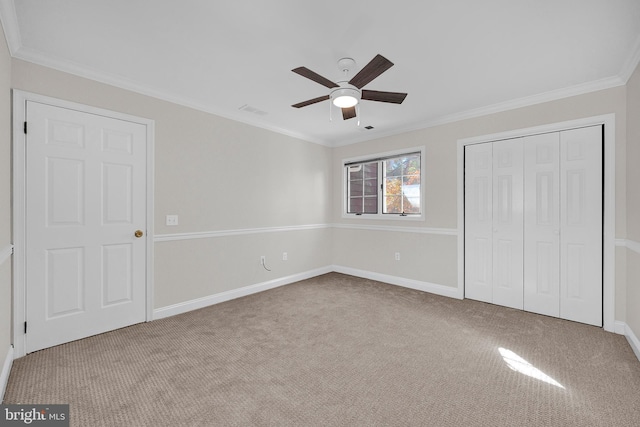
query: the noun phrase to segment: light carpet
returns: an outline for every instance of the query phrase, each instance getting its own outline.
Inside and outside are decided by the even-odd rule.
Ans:
[[[469,300],[461,301],[341,274],[333,273],[169,318],[141,324],[32,353],[14,362],[5,397],[5,403],[70,403],[72,426],[640,426],[640,364],[624,337],[603,331],[599,328]]]

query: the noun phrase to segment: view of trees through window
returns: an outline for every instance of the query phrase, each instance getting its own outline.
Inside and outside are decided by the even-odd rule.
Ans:
[[[383,213],[411,213],[413,214],[420,213],[420,156],[416,154],[414,155],[395,158],[384,161],[384,196]]]
[[[420,196],[421,170],[421,157],[419,152],[404,155],[346,165],[347,193],[347,213],[356,214],[407,214],[421,214]]]

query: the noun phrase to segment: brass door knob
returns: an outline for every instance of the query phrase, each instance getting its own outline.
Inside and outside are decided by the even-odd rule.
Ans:
[[[141,230],[136,230],[134,234],[136,238],[139,238],[143,236],[143,231]]]

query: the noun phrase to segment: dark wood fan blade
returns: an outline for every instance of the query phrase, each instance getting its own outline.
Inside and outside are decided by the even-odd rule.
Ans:
[[[393,63],[379,54],[371,60],[364,68],[349,81],[350,84],[360,89],[394,65]]]
[[[361,90],[361,99],[366,100],[384,102],[400,104],[403,102],[407,95],[407,93],[389,92],[379,91],[365,90]]]
[[[350,119],[356,117],[356,110],[355,105],[354,107],[342,108],[343,119],[345,120]]]
[[[328,88],[334,88],[339,87],[337,84],[314,72],[305,67],[299,67],[292,70],[294,72],[298,74],[322,85]]]
[[[326,96],[323,96],[312,99],[305,101],[292,105],[292,107],[297,108],[299,108],[314,104],[323,101],[327,100],[331,97],[328,95],[324,95]]]

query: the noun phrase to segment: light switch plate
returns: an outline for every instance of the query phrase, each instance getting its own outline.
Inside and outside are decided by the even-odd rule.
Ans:
[[[169,226],[177,226],[178,224],[178,215],[166,215],[166,225]]]

